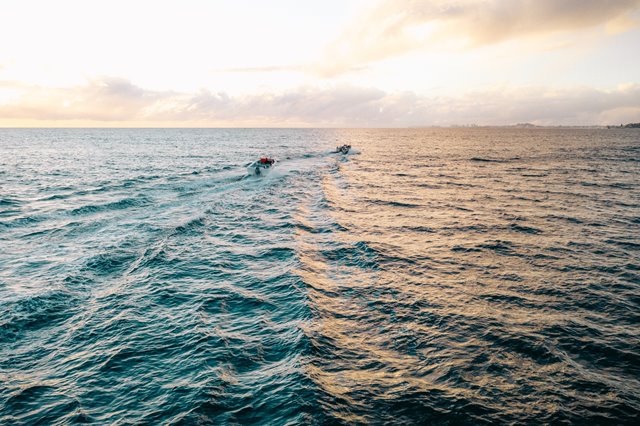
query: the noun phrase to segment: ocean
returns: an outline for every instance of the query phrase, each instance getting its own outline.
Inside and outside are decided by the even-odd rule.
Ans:
[[[640,414],[640,132],[633,129],[548,129],[470,128],[452,129],[0,129],[0,424],[254,424],[258,425],[341,424],[634,424]],[[267,176],[249,176],[244,165],[266,154],[279,160]],[[342,143],[354,146],[348,156],[330,153]]]

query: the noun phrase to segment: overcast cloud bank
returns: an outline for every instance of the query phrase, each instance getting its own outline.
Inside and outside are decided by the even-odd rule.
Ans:
[[[194,93],[146,90],[122,78],[104,78],[91,81],[85,85],[65,88],[47,88],[8,82],[0,83],[0,90],[10,88],[20,94],[7,103],[0,103],[0,124],[18,121],[32,125],[47,121],[102,122],[121,125],[126,122],[161,126],[165,123],[188,126],[231,126],[240,125],[259,126],[396,127],[465,124],[492,125],[505,125],[522,122],[530,122],[542,125],[564,125],[613,124],[636,120],[640,117],[640,85],[632,84],[609,90],[600,90],[586,87],[567,89],[558,89],[539,87],[500,87],[468,93],[457,97],[437,97],[421,96],[411,92],[390,93],[374,88],[351,86],[338,86],[326,88],[304,87],[281,93],[266,93],[232,97],[226,93],[204,90]]]

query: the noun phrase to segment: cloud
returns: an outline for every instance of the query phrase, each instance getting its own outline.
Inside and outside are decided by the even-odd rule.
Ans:
[[[325,76],[330,77],[367,63],[399,55],[419,48],[430,47],[436,49],[455,49],[475,47],[535,35],[582,29],[607,24],[609,31],[623,31],[639,25],[628,16],[640,7],[640,0],[430,0],[383,0],[344,31],[341,36],[327,47],[324,58],[318,71]]]
[[[36,86],[29,86],[24,83],[12,82],[5,82],[5,87],[18,89],[21,95],[11,103],[7,105],[0,104],[0,117],[4,119],[24,119],[71,120],[78,119],[104,121],[129,120],[136,111],[165,98],[171,94],[148,91],[134,85],[125,79],[117,78],[103,78],[94,80],[83,86],[64,88],[51,88]]]
[[[640,121],[640,85],[633,84],[610,90],[600,90],[592,88],[555,89],[540,87],[498,87],[454,97],[436,97],[420,96],[412,92],[387,92],[374,88],[351,86],[337,86],[325,88],[303,87],[285,92],[235,96],[222,92],[204,90],[194,93],[146,90],[126,80],[117,78],[104,78],[91,81],[81,86],[54,89],[35,86],[16,85],[21,94],[0,106],[0,125],[8,126],[24,123],[30,126],[59,124],[119,126],[256,126],[275,127],[298,126],[337,127],[395,127],[464,124],[498,125],[528,122],[545,125],[617,124],[621,122]]]
[[[215,73],[254,73],[277,72],[303,72],[307,71],[307,67],[300,65],[285,65],[281,66],[272,66],[250,67],[244,67],[228,68],[216,69],[212,71]]]

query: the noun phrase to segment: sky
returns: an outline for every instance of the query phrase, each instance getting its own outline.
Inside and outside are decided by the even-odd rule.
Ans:
[[[137,1],[59,0],[1,0],[0,5],[0,127],[396,127],[470,125],[508,125],[526,122],[542,125],[602,125],[640,122],[640,0],[227,0]]]

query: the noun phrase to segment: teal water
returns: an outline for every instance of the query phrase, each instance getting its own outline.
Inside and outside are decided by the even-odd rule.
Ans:
[[[426,424],[555,423],[633,424],[640,412],[640,133],[634,130],[476,129],[357,130],[137,129],[1,129],[0,134],[0,424]],[[272,172],[264,177],[248,176],[244,165],[264,154],[280,160]],[[340,144],[352,144],[356,150],[346,157],[329,153]]]

